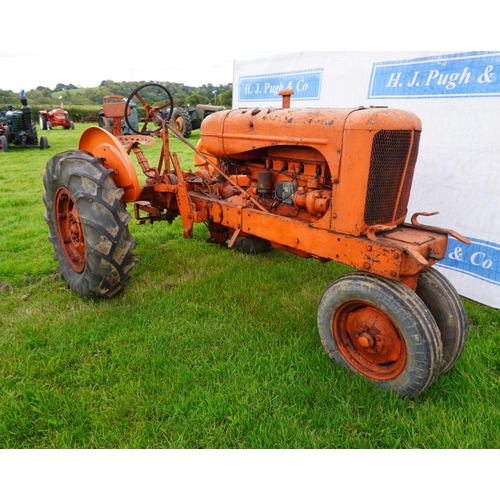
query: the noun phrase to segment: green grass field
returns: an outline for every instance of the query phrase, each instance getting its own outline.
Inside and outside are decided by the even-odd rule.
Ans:
[[[332,363],[324,352],[317,332],[316,311],[319,299],[330,282],[351,269],[332,263],[323,264],[277,251],[259,255],[246,255],[205,243],[208,233],[203,225],[196,226],[193,239],[184,240],[180,224],[131,225],[137,262],[130,283],[121,295],[108,301],[84,300],[70,291],[59,276],[43,215],[43,176],[47,160],[54,154],[77,147],[80,134],[89,125],[77,124],[73,132],[60,129],[45,132],[51,146],[49,150],[11,150],[0,157],[0,448],[497,448],[500,444],[500,311],[465,300],[470,326],[468,342],[461,358],[450,372],[442,376],[422,395],[410,401],[383,391]],[[181,164],[189,169],[192,153],[173,139],[171,150],[182,149]],[[158,147],[149,150],[156,165]]]

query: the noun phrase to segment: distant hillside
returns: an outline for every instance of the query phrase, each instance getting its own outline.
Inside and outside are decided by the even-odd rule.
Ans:
[[[28,103],[32,105],[57,107],[62,99],[64,105],[100,105],[104,95],[119,95],[128,96],[137,87],[148,82],[143,81],[137,82],[116,82],[104,79],[98,87],[90,88],[80,88],[70,84],[59,84],[53,89],[41,86],[26,92]],[[232,84],[220,85],[216,87],[211,84],[207,84],[200,87],[192,87],[177,83],[167,82],[156,82],[165,86],[171,93],[176,107],[180,106],[202,104],[218,104],[230,108],[232,104]],[[15,92],[0,90],[0,108],[10,104],[16,108],[20,106],[19,95]]]

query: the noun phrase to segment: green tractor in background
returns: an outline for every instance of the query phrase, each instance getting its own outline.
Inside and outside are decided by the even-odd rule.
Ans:
[[[38,142],[37,130],[31,114],[31,109],[28,105],[26,96],[24,90],[20,91],[21,110],[15,110],[10,104],[6,110],[0,110],[0,152],[7,152],[10,145],[12,145],[23,148],[34,148],[45,149],[49,148],[47,137],[42,136]]]
[[[174,108],[170,122],[171,126],[180,134],[185,138],[190,137],[192,131],[199,129],[203,120],[212,113],[226,109],[224,106],[208,105],[199,104],[194,107],[190,106]]]

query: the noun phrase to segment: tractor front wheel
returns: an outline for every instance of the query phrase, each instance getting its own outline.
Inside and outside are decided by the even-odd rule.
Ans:
[[[439,374],[442,354],[442,344],[439,329],[431,313],[419,296],[412,290],[401,283],[387,280],[376,276],[358,272],[343,276],[331,284],[321,298],[318,309],[318,330],[324,347],[329,356],[340,365],[363,376],[385,390],[392,390],[404,397],[415,397],[429,387]]]
[[[467,338],[467,319],[465,309],[458,293],[449,280],[433,267],[431,267],[419,276],[416,292],[424,302],[430,311],[437,323],[441,335],[443,346],[443,359],[441,365],[441,373],[444,373],[451,369],[460,356],[464,348]]]
[[[59,264],[62,276],[73,291],[86,298],[94,297],[107,298],[112,297],[123,289],[129,280],[134,263],[132,253],[135,243],[129,232],[128,225],[130,216],[121,200],[123,190],[117,187],[111,175],[113,171],[103,166],[103,160],[81,151],[69,151],[52,157],[47,164],[46,172],[43,179],[45,190],[43,197],[46,209],[45,219],[49,227],[49,238],[55,251],[55,259]]]

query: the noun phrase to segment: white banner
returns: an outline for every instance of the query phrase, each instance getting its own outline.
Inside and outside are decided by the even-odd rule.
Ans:
[[[461,295],[493,307],[500,308],[500,235],[497,228],[500,217],[500,52],[302,52],[249,61],[234,61],[233,107],[281,107],[280,89],[290,88],[294,90],[291,107],[331,107],[386,106],[412,111],[422,119],[423,128],[409,209],[409,216],[416,212],[440,212],[436,216],[418,219],[421,223],[455,230],[471,240],[469,247],[450,237],[447,255],[437,266],[454,284]]]

